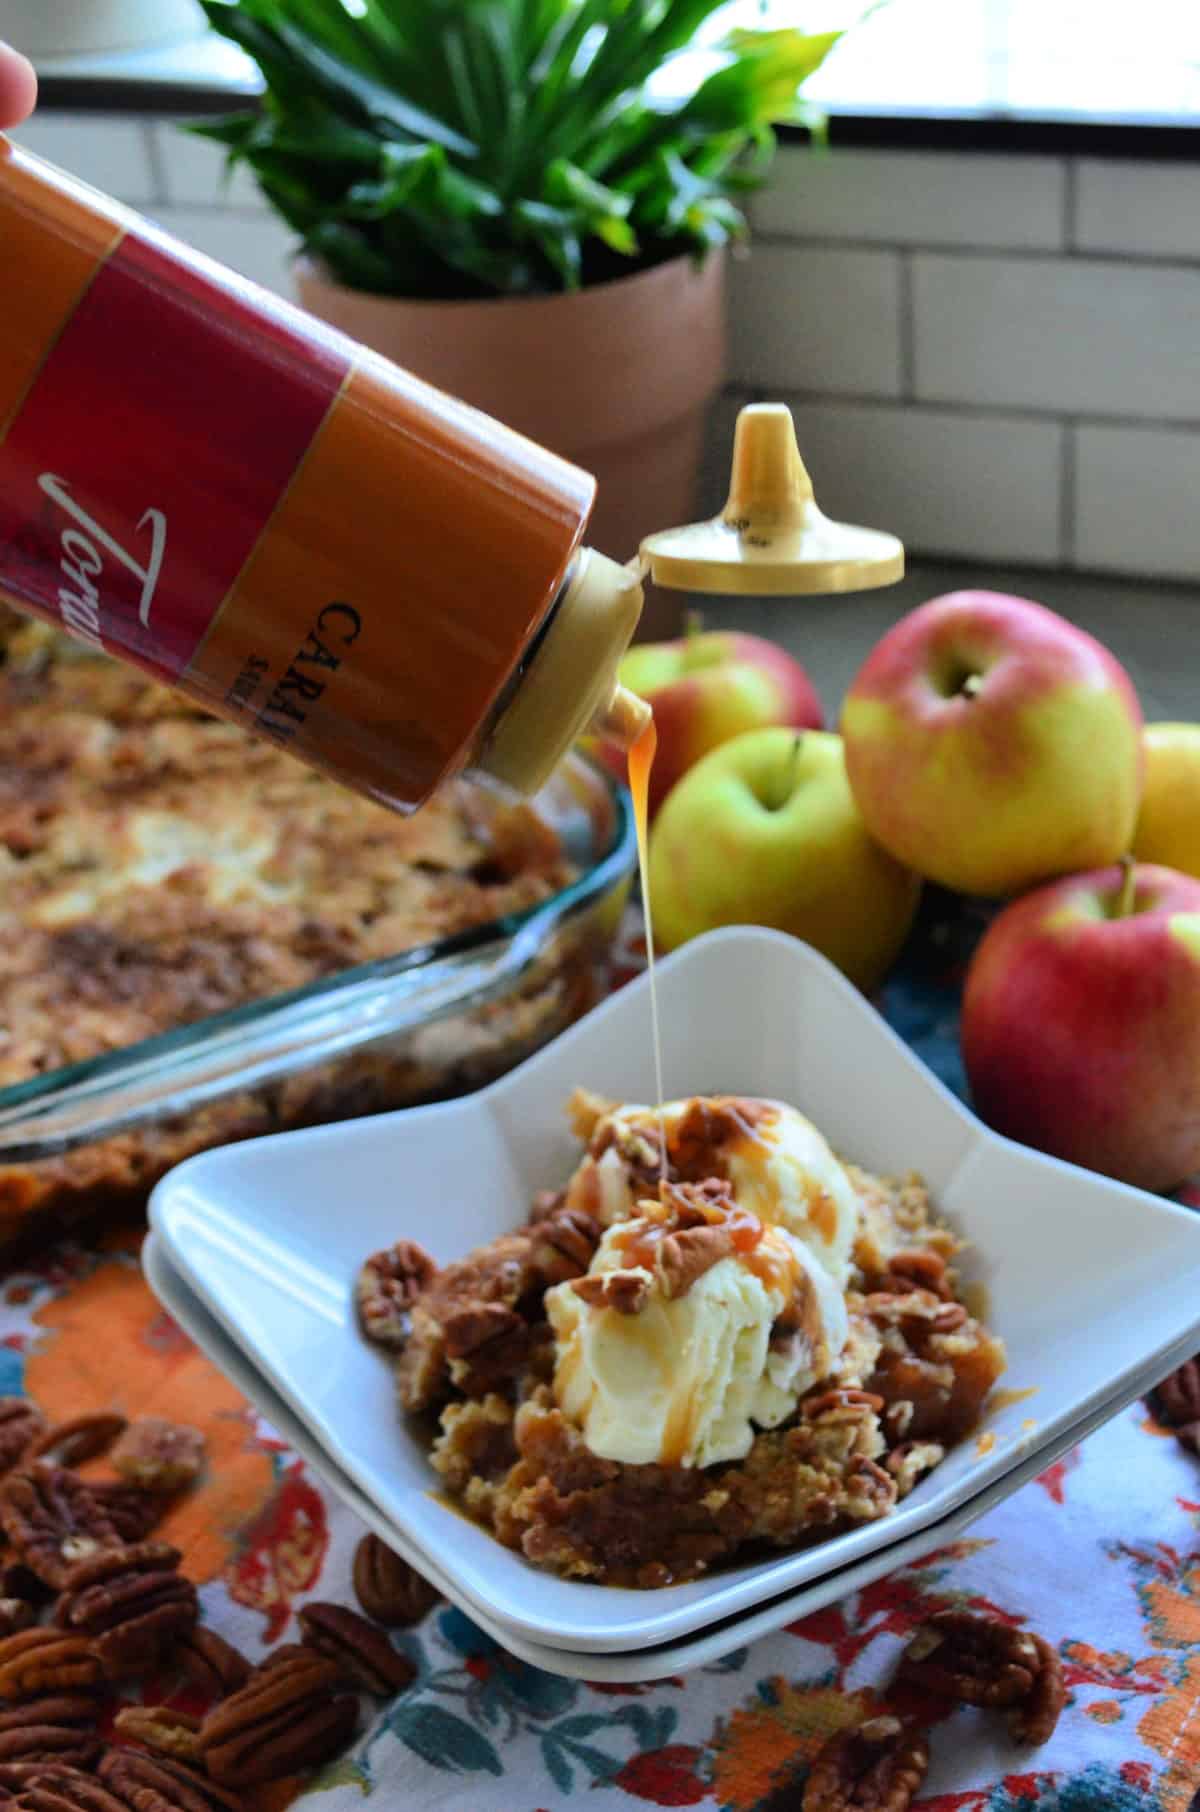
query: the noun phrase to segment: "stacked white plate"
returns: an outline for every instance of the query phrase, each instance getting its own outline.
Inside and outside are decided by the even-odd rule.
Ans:
[[[536,1190],[561,1184],[578,1157],[562,1109],[577,1085],[620,1100],[654,1097],[647,982],[634,983],[516,1071],[480,1094],[445,1104],[233,1146],[189,1160],[155,1190],[143,1263],[164,1305],[338,1495],[506,1648],[545,1669],[597,1680],[634,1681],[672,1675],[722,1656],[942,1544],[1200,1348],[1200,1218],[1160,1199],[1040,1156],[991,1135],[938,1083],[852,987],[812,950],[776,933],[737,928],[698,939],[659,968],[667,1096],[730,1092],[788,1101],[807,1113],[840,1152],[878,1173],[921,1171],[939,1208],[972,1244],[965,1275],[984,1289],[989,1324],[1007,1341],[1010,1371],[979,1435],[964,1442],[888,1517],[805,1549],[730,1567],[690,1584],[645,1593],[563,1580],[537,1570],[442,1501],[421,1439],[398,1414],[389,1364],[357,1331],[352,1283],[365,1255],[408,1235],[445,1263],[521,1222]]]

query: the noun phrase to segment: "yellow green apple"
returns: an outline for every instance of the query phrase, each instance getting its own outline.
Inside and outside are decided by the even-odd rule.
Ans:
[[[824,721],[820,699],[802,664],[770,640],[742,632],[702,631],[694,617],[685,635],[678,640],[634,646],[621,661],[620,681],[652,706],[658,743],[649,784],[649,811],[652,818],[677,780],[710,750],[747,731],[776,724],[820,729]],[[625,774],[625,755],[606,750],[605,761],[621,779]]]
[[[1128,852],[1142,791],[1142,718],[1134,687],[1118,661],[1094,638],[1034,601],[983,591],[959,591],[932,600],[907,615],[886,634],[864,663],[846,697],[841,724],[851,787],[869,830],[897,859],[950,889],[986,896],[1008,895],[1056,875],[1115,861]]]
[[[962,1053],[975,1105],[983,1118],[1003,1135],[1146,1189],[1163,1189],[1179,1183],[1200,1167],[1200,881],[1161,866],[1125,864],[1053,881],[1007,906],[990,927],[969,965],[963,1001]]]
[[[881,848],[867,832],[848,786],[841,737],[831,733],[771,727],[735,737],[703,757],[671,790],[650,833],[649,880],[656,944],[668,950],[709,929],[728,924],[756,924],[785,931],[810,942],[863,989],[878,984],[895,958],[910,928],[919,893],[919,881]]]
[[[1143,738],[1146,764],[1143,797],[1133,840],[1133,852],[1139,860],[1168,866],[1200,879],[1200,723],[1159,722],[1147,725]]]

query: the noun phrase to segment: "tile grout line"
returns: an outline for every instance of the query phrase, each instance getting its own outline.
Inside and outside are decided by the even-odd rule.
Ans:
[[[1065,250],[1068,255],[1078,255],[1080,250],[1078,240],[1078,160],[1072,156],[1064,159],[1063,225]]]
[[[1049,248],[995,244],[977,245],[941,242],[884,240],[824,235],[796,235],[758,229],[754,234],[750,253],[755,249],[786,249],[833,253],[915,254],[968,261],[997,260],[1035,264],[1052,262],[1143,270],[1194,273],[1200,264],[1200,258],[1177,254],[1169,256],[1117,249],[1074,251],[1061,245]]]
[[[913,270],[913,253],[906,249],[899,253],[899,371],[900,399],[909,404],[915,400],[916,368],[915,349],[915,328]]]
[[[1072,419],[1062,422],[1060,458],[1059,520],[1060,562],[1065,567],[1074,568],[1076,560],[1076,427]]]
[[[155,122],[148,120],[143,122],[141,128],[154,206],[158,208],[171,206],[166,175],[166,161],[159,138]]]

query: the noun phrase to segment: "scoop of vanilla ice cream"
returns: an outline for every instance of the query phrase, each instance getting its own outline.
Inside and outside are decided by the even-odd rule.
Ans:
[[[739,1205],[802,1241],[841,1288],[846,1284],[858,1219],[858,1198],[844,1168],[818,1129],[799,1111],[779,1103],[763,1103],[772,1113],[757,1127],[757,1140],[733,1143],[726,1154],[724,1170]]]
[[[780,1102],[716,1096],[706,1102],[715,1110],[711,1164],[704,1165],[704,1174],[728,1179],[739,1205],[802,1241],[841,1287],[846,1283],[858,1217],[858,1200],[847,1173],[817,1128],[799,1111]],[[659,1111],[641,1104],[611,1108],[582,1095],[576,1099],[576,1122],[589,1138],[589,1149],[567,1185],[567,1205],[584,1209],[606,1227],[631,1216],[656,1167],[661,1135]],[[698,1104],[693,1098],[665,1104],[661,1117],[670,1149]]]
[[[702,1466],[743,1458],[752,1444],[756,1427],[775,1427],[794,1410],[799,1396],[824,1375],[845,1344],[849,1325],[842,1293],[804,1243],[783,1229],[765,1225],[753,1251],[719,1259],[678,1296],[667,1295],[659,1268],[629,1261],[639,1236],[657,1223],[637,1216],[603,1235],[588,1274],[622,1273],[624,1279],[645,1281],[644,1301],[634,1314],[583,1298],[571,1282],[554,1287],[544,1298],[558,1349],[553,1391],[564,1414],[580,1428],[589,1449],[599,1457],[634,1464],[656,1463]],[[804,1303],[803,1325],[771,1344],[772,1328],[788,1304]]]

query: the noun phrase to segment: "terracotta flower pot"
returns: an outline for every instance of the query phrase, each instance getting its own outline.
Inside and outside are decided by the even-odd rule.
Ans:
[[[355,292],[333,282],[305,258],[297,266],[298,293],[305,308],[439,388],[460,397],[594,473],[600,483],[597,502],[588,543],[620,560],[632,557],[645,533],[693,518],[707,407],[725,379],[724,257],[714,253],[699,267],[684,257],[637,274],[571,294],[459,302],[420,302]],[[679,617],[675,595],[660,593],[648,607],[642,633],[665,634]]]

